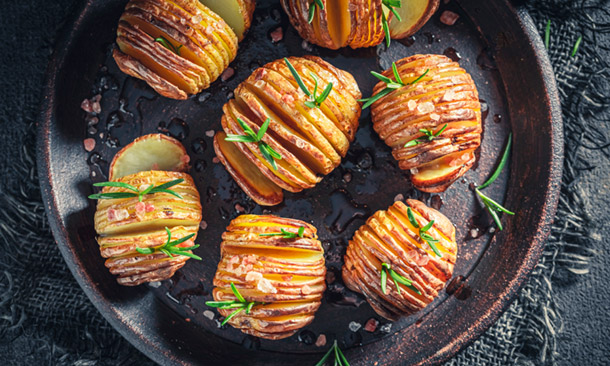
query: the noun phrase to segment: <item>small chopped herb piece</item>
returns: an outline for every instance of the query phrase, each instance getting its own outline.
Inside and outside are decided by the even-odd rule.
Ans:
[[[332,346],[322,358],[315,366],[323,366],[329,358],[331,354],[334,354],[335,359],[334,364],[336,366],[350,366],[345,356],[338,346],[336,339]]]
[[[382,7],[386,7],[396,17],[399,22],[402,20],[395,8],[401,8],[401,0],[382,0]],[[390,33],[388,21],[384,11],[382,11],[382,27],[384,31],[386,43],[386,46],[389,47],[391,42],[391,38]]]
[[[314,81],[315,84],[313,93],[308,90],[303,81],[301,77],[298,73],[294,67],[286,57],[284,60],[291,73],[295,79],[300,88],[311,99],[303,103],[310,108],[319,108],[324,101],[326,100],[333,88],[333,83],[331,82],[328,83],[320,95],[317,95],[318,87],[318,78],[310,71],[310,75]]]
[[[229,315],[225,318],[221,324],[224,326],[227,322],[238,314],[242,311],[245,311],[248,315],[254,306],[263,304],[265,303],[251,301],[249,302],[245,300],[245,299],[237,289],[233,282],[231,282],[231,289],[237,300],[221,301],[207,301],[205,304],[208,306],[221,309],[236,309]]]
[[[260,151],[264,158],[270,163],[274,170],[277,170],[275,159],[282,159],[281,155],[265,142],[262,139],[268,128],[270,121],[268,117],[256,134],[242,119],[238,117],[237,121],[240,125],[246,134],[242,135],[227,134],[224,141],[237,142],[244,142],[257,143]]]
[[[394,271],[391,267],[391,265],[387,263],[382,263],[381,274],[381,284],[382,292],[386,295],[387,284],[386,284],[388,274],[392,278],[399,294],[402,292],[399,286],[399,283],[404,285],[416,293],[421,294],[419,290],[412,285],[412,281]]]
[[[100,187],[119,187],[134,191],[132,192],[110,192],[93,194],[88,196],[89,199],[115,199],[137,197],[140,202],[143,200],[143,196],[148,194],[163,193],[168,193],[182,199],[182,196],[169,188],[181,183],[185,180],[181,178],[157,186],[151,185],[142,191],[129,184],[121,182],[106,182],[94,183],[93,186]]]
[[[301,226],[299,228],[297,233],[291,232],[286,230],[282,228],[280,233],[263,233],[258,235],[261,236],[270,236],[268,237],[275,236],[282,236],[282,237],[287,239],[291,239],[299,237],[299,238],[303,238],[305,227]]]
[[[437,137],[447,128],[448,124],[445,124],[442,128],[435,132],[429,129],[419,129],[420,132],[424,134],[425,135],[415,139],[414,139],[408,142],[403,146],[406,147],[410,147],[415,146],[421,143],[434,140]]]
[[[162,36],[155,38],[155,42],[157,42],[169,50],[175,53],[180,56],[180,50],[183,45],[178,45],[180,46],[176,47],[166,38]]]
[[[429,234],[427,232],[433,225],[435,221],[433,220],[429,221],[424,227],[421,227],[415,218],[412,210],[409,206],[407,209],[407,214],[409,221],[415,228],[419,230],[418,234],[422,240],[426,241],[430,247],[438,257],[442,257],[442,255],[438,249],[435,244],[439,242],[439,240],[435,239]]]
[[[136,251],[142,254],[152,254],[156,252],[161,252],[165,254],[169,257],[173,258],[174,255],[181,255],[189,257],[198,260],[202,260],[202,258],[192,253],[186,252],[200,247],[198,244],[190,247],[177,247],[177,245],[182,243],[190,239],[195,236],[195,233],[186,236],[182,238],[177,240],[171,241],[171,231],[166,227],[165,227],[168,237],[167,242],[160,246],[148,248],[136,248]]]
[[[362,109],[366,109],[375,102],[391,92],[402,87],[415,84],[421,80],[429,71],[427,68],[426,71],[414,80],[408,83],[403,82],[398,71],[396,64],[393,61],[392,66],[393,74],[396,79],[395,81],[381,74],[371,70],[371,74],[386,84],[386,88],[368,98],[357,100],[360,102],[366,103],[362,106]]]
[[[551,22],[550,18],[547,22],[545,30],[545,46],[548,51],[550,44],[550,34],[551,26]]]
[[[573,48],[571,55],[571,57],[573,57],[575,56],[582,41],[582,36],[579,36],[579,37],[576,42]]]
[[[323,0],[313,0],[310,4],[308,12],[308,23],[311,24],[314,18],[315,10],[317,6],[318,8],[319,6],[320,10],[324,10],[324,5],[322,1]]]
[[[498,177],[507,163],[512,143],[512,132],[509,136],[508,140],[503,152],[499,165],[487,181],[474,189],[476,193],[491,216],[499,230],[504,230],[498,214],[499,213],[503,212],[510,215],[514,215],[515,213],[507,209],[489,197],[483,194],[481,190],[492,184]]]

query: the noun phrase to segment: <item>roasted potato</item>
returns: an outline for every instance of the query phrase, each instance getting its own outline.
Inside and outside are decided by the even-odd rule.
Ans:
[[[384,16],[388,23],[391,38],[396,39],[403,38],[411,35],[421,28],[438,8],[439,0],[400,0],[401,6],[395,8],[401,19],[396,18],[386,5],[382,4],[382,0],[322,0],[324,7],[319,7],[314,0],[281,0],[282,5],[292,24],[303,38],[309,42],[326,48],[335,49],[343,47],[359,48],[375,46],[382,42],[385,36],[382,23]],[[314,7],[313,19],[309,23],[311,7]]]
[[[240,186],[253,200],[262,205],[277,205],[283,200],[282,190],[297,192],[312,187],[337,166],[345,155],[358,127],[358,121],[361,111],[358,99],[362,96],[351,74],[338,69],[317,57],[307,56],[300,58],[292,57],[288,60],[302,80],[305,87],[310,91],[315,90],[313,74],[318,80],[318,93],[331,82],[332,90],[318,108],[306,105],[311,99],[300,87],[284,60],[276,60],[254,71],[252,75],[238,86],[234,93],[235,97],[223,106],[224,114],[221,121],[224,132],[220,131],[215,136],[214,148],[219,159]],[[277,170],[273,167],[255,142],[224,142],[227,135],[245,135],[243,124],[257,133],[268,119],[270,125],[261,140],[282,156],[276,160]]]
[[[408,315],[422,309],[433,300],[451,277],[456,259],[457,249],[454,227],[444,215],[416,200],[407,200],[406,204],[398,200],[387,211],[379,210],[358,230],[350,241],[345,255],[342,276],[346,285],[352,290],[363,294],[369,303],[379,315],[393,321],[404,315]],[[433,225],[421,233],[433,219]]]
[[[480,145],[482,128],[481,121],[481,108],[477,89],[470,75],[455,62],[442,55],[416,55],[399,60],[396,65],[401,78],[407,85],[393,91],[379,99],[370,106],[374,129],[392,150],[392,154],[402,169],[411,171],[411,178],[415,187],[426,192],[443,192],[456,180],[464,174],[475,162],[475,151]],[[386,85],[383,81],[374,87],[373,95],[382,91]],[[394,78],[392,68],[382,72],[385,77]]]
[[[121,150],[113,160],[110,170],[111,182],[105,182],[101,193],[89,197],[98,199],[94,222],[102,257],[108,258],[105,263],[111,273],[117,275],[119,285],[134,286],[146,282],[164,280],[172,276],[176,270],[182,267],[192,254],[189,248],[193,246],[202,216],[202,210],[199,194],[191,177],[182,171],[186,169],[188,161],[184,147],[176,140],[170,137],[155,134],[141,137]],[[184,179],[162,191],[142,195],[142,201],[130,186],[141,192],[150,187],[169,183],[179,179]],[[182,239],[190,235],[189,239],[175,245],[175,249],[187,254],[174,254],[170,256],[160,250],[167,243]],[[126,197],[116,197],[117,193],[123,194],[128,193],[133,195]],[[174,170],[179,171],[151,170],[151,168]],[[154,158],[159,158],[158,163],[152,163]],[[123,186],[112,186],[118,183]],[[166,156],[161,155],[165,150]]]
[[[217,301],[235,301],[239,300],[231,286],[232,284],[245,301],[254,303],[249,311],[240,311],[228,320],[229,324],[247,334],[268,339],[281,339],[293,335],[296,331],[312,322],[314,318],[314,314],[320,306],[323,293],[326,287],[325,282],[326,271],[323,248],[317,237],[317,229],[309,224],[299,220],[283,218],[270,215],[241,215],[232,221],[222,237],[221,250],[221,259],[214,278],[213,298]],[[229,317],[237,308],[216,306],[223,317]]]
[[[249,26],[254,6],[254,0],[209,1],[221,15],[196,0],[130,0],[119,21],[116,40],[118,47],[112,54],[122,72],[144,80],[161,95],[175,99],[185,99],[190,95],[195,94],[206,88],[219,77],[236,55],[239,35],[240,39]],[[226,23],[221,16],[227,17]]]

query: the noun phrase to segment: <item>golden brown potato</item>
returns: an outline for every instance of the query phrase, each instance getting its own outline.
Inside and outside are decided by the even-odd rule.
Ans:
[[[214,280],[213,296],[215,301],[240,301],[231,287],[232,283],[246,303],[255,302],[249,311],[243,308],[228,320],[229,324],[247,334],[269,339],[281,339],[293,335],[296,331],[312,322],[325,290],[325,276],[326,270],[323,249],[317,237],[317,229],[309,224],[299,220],[283,218],[270,215],[241,215],[232,221],[223,235],[221,246],[221,258]],[[228,318],[237,308],[217,306],[220,314]]]
[[[378,314],[390,320],[396,320],[401,316],[411,314],[423,308],[433,300],[451,277],[456,259],[457,249],[455,238],[455,229],[449,220],[439,212],[426,206],[422,202],[408,199],[406,204],[398,200],[386,211],[380,210],[367,220],[366,224],[359,228],[349,243],[342,270],[342,276],[347,286],[352,290],[363,294],[369,303]],[[427,230],[423,231],[433,219],[433,224]],[[386,282],[381,281],[386,276]]]
[[[394,16],[386,5],[382,5],[382,0],[322,0],[324,7],[319,7],[314,0],[282,0],[282,5],[292,24],[303,38],[309,42],[326,48],[335,49],[346,47],[356,48],[376,46],[385,38],[384,30],[382,24],[384,14],[388,24],[391,38],[396,39],[403,38],[411,35],[423,26],[437,9],[439,4],[439,0],[401,0],[401,6],[395,8],[400,16],[400,20]],[[313,20],[309,22],[311,7],[314,7]]]
[[[240,42],[244,37],[250,26],[253,13],[255,9],[256,1],[254,0],[224,0],[220,1],[216,0],[200,0],[202,4],[206,6],[223,18],[236,34]]]
[[[315,88],[314,74],[318,80],[318,96],[330,82],[334,87],[318,108],[307,105],[312,99],[301,89],[284,60],[276,60],[254,71],[252,75],[238,86],[234,93],[235,97],[223,106],[224,114],[221,121],[224,132],[218,132],[215,138],[215,150],[220,160],[243,190],[257,203],[268,206],[280,203],[283,198],[282,190],[298,192],[316,185],[321,179],[320,175],[326,175],[339,165],[355,135],[361,110],[358,99],[362,96],[351,74],[338,69],[317,57],[307,56],[301,58],[291,57],[290,62],[311,94]],[[276,168],[266,159],[258,142],[222,142],[228,135],[245,135],[243,124],[257,134],[268,118],[270,125],[261,140],[280,155],[275,160]]]
[[[172,99],[185,99],[190,95],[195,94],[206,88],[219,77],[236,55],[238,38],[228,22],[243,36],[251,17],[254,5],[252,0],[235,0],[224,2],[216,8],[228,18],[227,22],[212,10],[196,0],[131,0],[127,5],[120,19],[117,34],[118,50],[114,49],[113,56],[120,69],[127,74],[144,80],[160,94]],[[232,6],[233,2],[241,4],[241,7]],[[236,20],[241,18],[241,24]]]
[[[181,268],[192,254],[189,248],[193,247],[202,217],[202,211],[199,194],[191,177],[184,172],[188,166],[188,156],[181,143],[170,137],[157,134],[152,134],[138,138],[117,153],[110,166],[111,182],[102,183],[103,187],[101,192],[89,197],[98,200],[94,219],[95,229],[99,235],[97,239],[102,257],[107,258],[106,265],[113,274],[117,275],[119,284],[133,286],[146,282],[165,280],[172,276],[177,269]],[[184,242],[176,244],[171,257],[160,250],[166,243],[184,239],[190,235]],[[170,184],[166,190],[144,194],[140,200],[135,190],[142,192],[151,186],[157,187],[164,184]],[[112,186],[118,183],[123,186]]]
[[[374,129],[392,150],[393,155],[402,169],[411,171],[411,179],[416,188],[426,192],[443,192],[456,180],[464,174],[475,162],[475,151],[480,145],[482,128],[481,123],[481,108],[477,89],[470,75],[455,62],[442,55],[415,55],[395,62],[403,83],[413,82],[425,73],[419,81],[395,90],[379,99],[370,106]],[[380,82],[374,87],[373,95],[381,92],[385,87],[386,83]],[[384,76],[394,79],[392,68],[383,72]]]

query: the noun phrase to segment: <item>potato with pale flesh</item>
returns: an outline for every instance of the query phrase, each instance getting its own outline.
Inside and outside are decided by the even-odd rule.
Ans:
[[[310,0],[282,0],[282,5],[292,24],[303,38],[309,42],[326,48],[335,49],[345,47],[358,48],[375,46],[382,42],[385,37],[383,22],[385,18],[387,22],[391,39],[400,39],[411,35],[421,28],[429,19],[439,6],[439,0],[400,0],[400,6],[393,7],[401,18],[396,17],[382,0],[322,0],[323,7],[318,6],[316,1]],[[313,18],[309,17],[313,10]]]
[[[296,331],[312,322],[316,311],[320,306],[323,293],[326,287],[325,282],[326,271],[323,248],[317,237],[316,227],[302,221],[269,215],[241,215],[232,221],[223,235],[221,246],[221,258],[214,280],[213,298],[218,302],[240,302],[234,291],[243,297],[243,304],[253,303],[248,309],[244,308],[229,318],[228,323],[244,333],[267,339],[281,339],[293,335]],[[228,318],[239,307],[227,305],[223,307],[216,305],[220,314]]]
[[[206,88],[219,77],[236,55],[238,44],[238,37],[242,38],[250,23],[254,6],[254,0],[209,1],[220,15],[196,0],[130,0],[127,5],[119,21],[116,41],[119,48],[114,50],[113,56],[119,67],[123,72],[145,81],[161,95],[175,99],[185,99],[190,95],[195,94]]]
[[[383,96],[370,106],[374,129],[392,150],[392,154],[402,169],[411,171],[411,179],[415,187],[426,192],[443,192],[456,180],[466,173],[475,162],[475,151],[480,145],[482,128],[480,103],[477,89],[470,75],[455,62],[442,55],[416,55],[396,61],[397,70],[406,85]],[[387,85],[380,81],[374,88],[373,95],[381,92]],[[391,68],[381,74],[394,80],[394,74]]]
[[[314,75],[318,80],[317,96],[331,82],[332,89],[325,100],[318,106],[311,106],[311,99],[300,86],[284,60],[274,61],[254,71],[252,75],[237,87],[231,100],[223,106],[224,113],[221,122],[224,131],[216,133],[214,147],[219,159],[243,190],[257,203],[268,206],[280,203],[283,199],[283,190],[298,192],[313,186],[340,164],[355,136],[361,111],[358,100],[361,96],[358,86],[351,75],[314,56],[306,56],[301,58],[289,57],[289,62],[309,92],[316,90]],[[274,160],[276,167],[272,165],[256,142],[226,142],[227,135],[245,135],[244,125],[256,134],[268,120],[268,126],[261,141],[275,151],[281,157]]]
[[[110,171],[111,181],[102,183],[103,188],[101,192],[90,197],[98,200],[94,221],[102,257],[108,258],[105,263],[111,273],[118,276],[117,280],[120,285],[133,286],[146,282],[159,281],[169,278],[193,255],[190,249],[194,247],[194,242],[202,217],[202,211],[199,194],[191,177],[183,172],[188,166],[188,156],[183,146],[173,138],[157,134],[152,134],[138,138],[119,152],[112,161]],[[163,185],[158,191],[153,190],[146,193],[148,187],[158,187]],[[143,192],[140,199],[138,192]],[[165,249],[173,255],[168,255]],[[167,248],[168,242],[171,248]]]
[[[457,247],[455,239],[455,229],[449,220],[439,212],[416,200],[408,200],[406,204],[398,200],[387,210],[379,210],[358,230],[350,241],[345,255],[342,276],[346,285],[352,290],[363,294],[369,303],[380,316],[393,321],[404,315],[409,315],[424,308],[438,296],[438,292],[452,276],[457,253]]]

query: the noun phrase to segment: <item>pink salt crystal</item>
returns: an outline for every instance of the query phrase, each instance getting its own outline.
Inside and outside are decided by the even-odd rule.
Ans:
[[[219,158],[218,157],[214,157],[212,160],[213,163],[216,164],[220,162]]]
[[[417,102],[414,100],[409,100],[407,104],[409,110],[412,111],[417,107]]]
[[[240,204],[238,203],[234,205],[236,212],[240,213],[245,212],[245,208]]]
[[[84,99],[81,103],[81,110],[82,108],[85,112],[92,113],[93,111],[91,104],[91,103],[88,99]]]
[[[140,214],[145,212],[146,210],[146,203],[142,202],[137,202],[135,206],[136,212]]]
[[[209,137],[213,137],[215,133],[215,131],[213,130],[209,130],[205,132],[206,136]]]
[[[116,210],[116,216],[117,220],[123,220],[129,217],[129,213],[126,209]]]
[[[415,262],[418,258],[419,256],[419,252],[418,254],[417,250],[409,250],[411,251],[407,252],[405,256],[406,256],[407,260]]]
[[[371,333],[375,331],[379,323],[375,318],[370,318],[366,323],[364,327],[364,330]]]
[[[84,149],[88,152],[91,152],[95,147],[96,143],[94,139],[92,138],[88,138],[83,140]]]
[[[282,275],[281,278],[285,281],[291,281],[293,277],[292,275]]]
[[[431,113],[430,116],[431,119],[437,121],[440,119],[440,115],[435,113]]]
[[[180,157],[180,161],[183,163],[188,164],[190,161],[190,156],[188,155],[183,155]]]
[[[226,81],[233,77],[235,73],[235,71],[232,67],[228,67],[221,75],[221,81],[225,82]]]
[[[449,89],[444,95],[442,99],[445,101],[452,101],[456,98],[456,94],[454,90],[453,89]]]
[[[317,339],[315,343],[315,344],[317,347],[321,347],[325,346],[327,341],[326,338],[325,334],[320,334]]]
[[[270,33],[270,36],[273,43],[276,43],[282,40],[283,38],[283,31],[282,27],[278,27]]]
[[[459,18],[459,15],[451,11],[447,10],[446,10],[441,14],[440,19],[440,21],[444,24],[450,26],[454,25]]]
[[[257,282],[263,278],[262,274],[258,272],[254,271],[250,271],[252,272],[248,272],[245,278],[246,281],[249,282]]]
[[[262,278],[262,279],[258,281],[257,288],[259,290],[262,292],[267,293],[277,293],[277,290],[271,283],[268,279]]]
[[[240,262],[240,257],[238,256],[232,256],[229,261],[229,264],[236,264]]]
[[[200,225],[199,225],[202,230],[208,229],[207,228],[208,225],[207,222],[202,220],[200,223]]]
[[[110,221],[114,221],[116,218],[116,210],[112,209],[109,209],[107,212],[108,220]]]
[[[417,259],[416,260],[416,264],[419,266],[425,266],[428,264],[429,260],[430,257],[426,254],[422,255],[418,255]]]
[[[155,207],[153,204],[146,204],[145,209],[146,212],[149,213],[154,211]]]
[[[257,81],[262,80],[266,74],[267,73],[266,69],[262,68],[260,68],[256,70],[254,76],[254,80]]]
[[[417,107],[418,112],[423,113],[421,114],[426,114],[434,111],[435,108],[433,103],[431,102],[426,102],[419,104]]]
[[[287,104],[292,104],[294,102],[294,98],[293,96],[289,94],[286,94],[282,96],[282,101]]]
[[[305,295],[312,293],[313,291],[310,286],[306,285],[305,285],[301,288],[301,292],[304,296]]]
[[[397,201],[402,201],[404,198],[403,194],[397,194],[394,198],[395,203]]]

